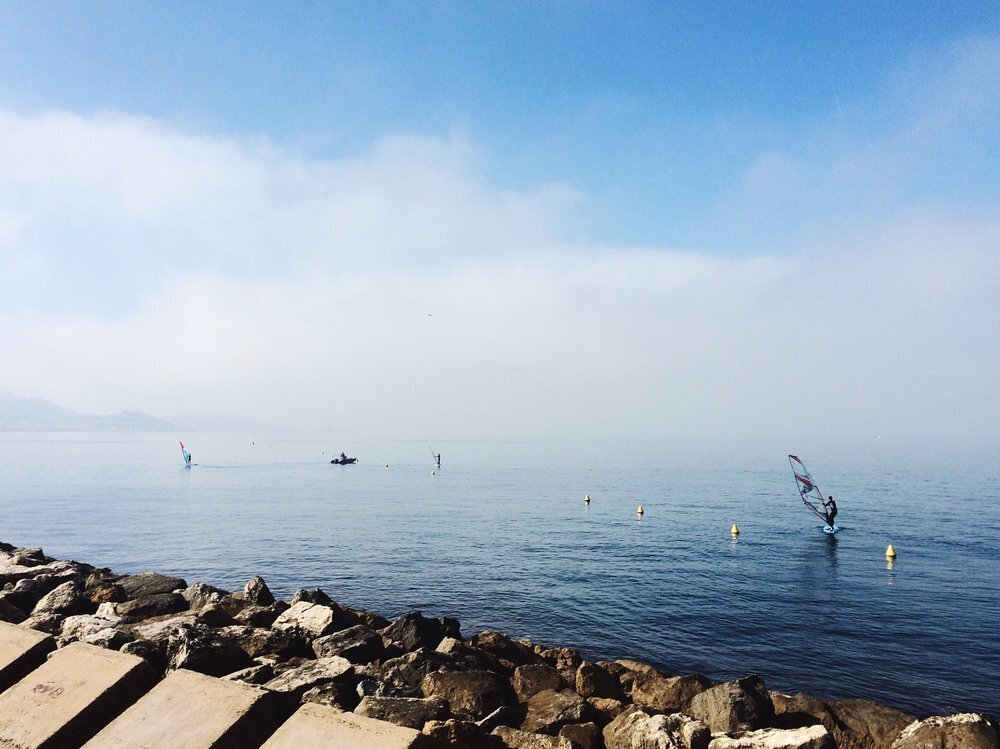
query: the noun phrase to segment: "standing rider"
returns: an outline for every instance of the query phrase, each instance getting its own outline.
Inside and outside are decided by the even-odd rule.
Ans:
[[[827,525],[831,528],[835,528],[835,518],[838,512],[836,503],[833,497],[829,496],[826,502],[823,503],[826,510],[826,515],[825,517]]]

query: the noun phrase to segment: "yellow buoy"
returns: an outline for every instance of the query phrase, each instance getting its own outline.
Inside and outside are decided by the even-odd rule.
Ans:
[[[893,559],[897,556],[896,551],[891,543],[887,548],[885,554],[886,558]]]
[[[642,505],[639,505],[637,510],[637,514],[641,516],[642,515],[644,514],[644,509]]]
[[[584,498],[584,502],[587,504],[589,504],[591,500],[589,494],[586,494]]]
[[[733,536],[737,536],[740,534],[740,530],[736,524],[734,523],[731,529],[731,533]]]

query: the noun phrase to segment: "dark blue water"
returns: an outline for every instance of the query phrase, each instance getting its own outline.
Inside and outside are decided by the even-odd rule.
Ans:
[[[312,436],[185,435],[197,466],[185,471],[174,435],[0,434],[0,540],[129,573],[153,569],[237,590],[251,575],[262,574],[276,595],[287,597],[298,587],[321,587],[342,604],[374,610],[390,618],[412,609],[460,618],[464,635],[490,627],[546,644],[579,647],[589,659],[631,657],[652,662],[673,673],[701,672],[719,680],[758,672],[772,689],[826,698],[865,697],[922,715],[974,710],[1000,715],[1000,459],[996,452],[889,446],[877,441],[863,445],[770,445],[759,443],[653,443],[611,449],[590,445],[438,443],[444,466],[435,472],[428,444],[404,442],[346,445]],[[804,460],[823,490],[838,497],[842,533],[828,537],[799,501],[786,457],[791,449]],[[355,466],[334,466],[327,461],[343,448],[362,459]],[[900,556],[890,565],[883,554],[891,542]],[[728,532],[735,522],[743,532],[735,541]]]

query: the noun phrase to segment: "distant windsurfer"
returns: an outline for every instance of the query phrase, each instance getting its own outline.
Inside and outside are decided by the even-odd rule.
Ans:
[[[831,528],[835,528],[835,518],[838,512],[836,503],[833,497],[829,496],[826,502],[824,502],[826,524]]]
[[[341,462],[345,462],[347,458],[346,454],[342,451],[340,454],[340,458]]]
[[[441,463],[441,457],[440,453],[436,453],[434,457],[435,457],[436,467],[440,469]]]

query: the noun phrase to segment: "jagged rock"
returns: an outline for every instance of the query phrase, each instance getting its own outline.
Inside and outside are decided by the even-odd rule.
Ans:
[[[936,716],[912,723],[902,730],[891,746],[892,749],[998,749],[1000,742],[996,723],[980,714],[966,713],[947,716]]]
[[[282,673],[264,684],[265,688],[274,691],[291,694],[298,698],[305,692],[311,688],[332,682],[352,672],[352,664],[344,658],[337,656],[332,656],[311,661]]]
[[[263,606],[267,606],[271,605],[275,602],[275,598],[262,578],[258,576],[253,576],[246,584],[244,588],[244,596],[246,600],[255,605]]]
[[[329,682],[307,689],[300,698],[302,704],[309,702],[326,705],[347,712],[353,711],[359,703],[359,697],[348,685],[335,682]]]
[[[8,584],[16,584],[19,580],[27,578],[34,578],[44,574],[57,575],[68,571],[72,574],[77,573],[74,567],[70,562],[54,561],[39,563],[28,557],[16,556],[0,557],[0,588]]]
[[[824,724],[832,734],[839,749],[890,749],[892,743],[902,730],[915,721],[916,717],[900,711],[868,700],[858,699],[832,701],[826,704],[835,721],[833,727]]]
[[[19,623],[19,626],[30,628],[56,636],[59,634],[64,617],[60,614],[48,613],[34,614]]]
[[[624,691],[620,681],[603,667],[587,661],[583,661],[577,670],[575,682],[576,692],[583,697],[602,697],[614,699],[624,699]]]
[[[443,698],[437,697],[425,698],[364,696],[354,710],[356,714],[420,730],[428,720],[446,720],[449,716],[448,704]]]
[[[120,617],[114,616],[110,617],[86,614],[67,617],[62,622],[58,643],[60,648],[74,641],[82,640],[107,628],[117,628],[123,621]],[[134,639],[125,634],[127,641]]]
[[[219,629],[219,636],[231,639],[251,658],[257,658],[266,655],[273,655],[284,660],[295,657],[309,657],[309,651],[303,640],[293,632],[237,625],[233,625]]]
[[[514,690],[520,702],[526,702],[532,697],[540,692],[547,690],[558,690],[566,688],[567,684],[555,669],[548,665],[539,663],[518,666],[514,671],[511,681]]]
[[[414,697],[413,690],[399,687],[369,678],[362,678],[358,683],[356,689],[357,694],[362,698],[367,696],[384,697]]]
[[[763,729],[750,732],[735,738],[724,736],[714,738],[709,745],[709,749],[836,749],[836,745],[831,734],[821,724],[793,729]]]
[[[541,663],[542,659],[536,654],[532,648],[502,633],[490,630],[486,630],[479,633],[470,638],[470,644],[499,658],[510,663],[513,667],[531,664]]]
[[[567,689],[560,691],[544,690],[531,697],[527,703],[525,717],[520,727],[524,731],[544,733],[554,735],[566,724],[587,722],[591,716],[589,703],[573,690]]]
[[[455,670],[453,661],[447,656],[425,648],[421,648],[413,652],[385,661],[378,670],[377,675],[379,680],[411,690],[415,695],[419,695],[424,678],[430,673],[440,670]]]
[[[629,705],[622,701],[606,698],[592,697],[586,699],[595,712],[595,720],[602,727],[613,720],[619,715],[626,710]]]
[[[462,640],[452,637],[444,637],[435,649],[435,651],[449,657],[455,664],[457,670],[488,670],[507,675],[510,670],[508,665],[493,654],[468,644]]]
[[[338,655],[345,658],[353,663],[368,663],[381,657],[384,651],[384,646],[381,636],[364,625],[356,625],[346,629],[315,639],[312,643],[312,649],[317,657],[323,657]]]
[[[163,676],[167,667],[167,644],[166,640],[159,642],[143,639],[137,639],[122,646],[120,652],[141,657],[150,665],[159,677]]]
[[[775,718],[774,708],[763,681],[755,674],[742,679],[731,681],[708,689],[694,696],[689,707],[689,714],[705,722],[713,732],[729,733],[752,730],[773,725]],[[633,685],[633,698],[637,688]]]
[[[492,735],[497,737],[503,742],[502,746],[512,749],[574,749],[572,742],[568,738],[562,737],[541,735],[527,732],[504,726],[501,726],[493,730]]]
[[[331,606],[334,602],[325,592],[318,588],[313,589],[297,589],[290,600],[290,604],[293,606],[298,603],[303,602]]]
[[[375,613],[359,609],[345,608],[346,612],[355,619],[357,623],[367,626],[374,631],[379,631],[390,625],[390,620]]]
[[[134,596],[121,603],[113,604],[115,613],[119,616],[132,622],[180,613],[189,610],[189,604],[181,594],[173,592]]]
[[[12,590],[3,592],[3,597],[10,603],[25,612],[31,612],[43,597],[65,583],[79,583],[79,577],[75,571],[68,569],[56,574],[49,574],[43,573],[32,577],[20,579],[14,584]]]
[[[592,722],[569,724],[562,727],[559,732],[559,736],[568,739],[573,743],[574,749],[599,749],[603,746],[603,742],[600,730],[596,724]]]
[[[310,640],[330,634],[336,629],[334,622],[335,618],[335,609],[328,605],[300,601],[294,604],[288,609],[278,616],[272,625],[273,629],[295,632]]]
[[[457,717],[474,720],[479,720],[503,705],[513,706],[516,699],[508,681],[499,675],[484,671],[450,672],[445,670],[426,674],[420,686],[424,697],[443,697],[448,703],[452,714]]]
[[[178,628],[169,638],[166,651],[168,669],[173,670],[182,668],[217,677],[250,667],[254,664],[253,660],[233,641],[204,626],[198,625]]]
[[[123,628],[132,634],[138,639],[148,640],[162,644],[165,649],[168,638],[180,628],[197,625],[196,615],[192,612],[185,612],[180,614],[150,621],[144,621],[124,624]],[[106,617],[116,616],[115,611],[116,604],[103,604],[98,610],[96,615]]]
[[[120,603],[127,600],[127,594],[124,588],[120,585],[114,582],[109,582],[86,588],[85,593],[94,605],[98,605],[109,602],[116,603]]]
[[[187,588],[187,584],[183,579],[158,573],[153,571],[148,571],[140,574],[124,576],[116,582],[124,589],[129,599],[139,598],[158,594],[169,593]]]
[[[262,685],[274,678],[274,668],[269,664],[259,664],[230,673],[221,677],[222,679],[232,681],[238,681],[250,684],[258,685]]]
[[[90,633],[80,638],[80,642],[93,645],[111,650],[119,650],[132,641],[132,637],[122,630],[111,628],[104,629]]]
[[[97,608],[83,592],[79,583],[75,581],[68,581],[59,585],[41,598],[31,612],[33,616],[45,614],[55,614],[64,616],[93,613]]]
[[[708,727],[702,723],[682,714],[651,716],[639,707],[633,706],[618,716],[602,730],[606,749],[705,749],[709,746],[710,734]]]
[[[235,621],[228,611],[225,606],[220,603],[210,603],[201,608],[197,615],[197,619],[208,627],[216,629],[233,625]]]
[[[197,612],[209,604],[223,604],[231,599],[231,595],[227,591],[199,582],[185,588],[181,593],[183,597],[188,603],[190,609]]]
[[[582,662],[582,658],[576,649],[565,647],[539,649],[538,654],[544,661],[553,667],[568,684],[575,683],[576,673]]]
[[[266,607],[261,606],[249,605],[237,612],[233,615],[234,621],[241,624],[257,627],[270,628],[276,620],[278,616],[290,607],[282,602],[276,602],[276,603]]]
[[[395,643],[406,652],[410,652],[419,648],[424,647],[434,650],[445,637],[461,638],[459,620],[445,617],[431,618],[425,617],[418,611],[413,611],[399,617],[391,624],[379,632],[388,642]]]
[[[668,713],[688,710],[693,698],[713,686],[714,682],[699,673],[682,676],[664,676],[653,670],[643,672],[635,672],[631,688],[631,698],[636,704],[654,711]]]
[[[431,720],[424,725],[422,732],[425,736],[429,737],[434,747],[448,747],[448,749],[501,749],[504,745],[499,739],[488,734],[474,722],[453,719],[449,719],[445,721]]]

